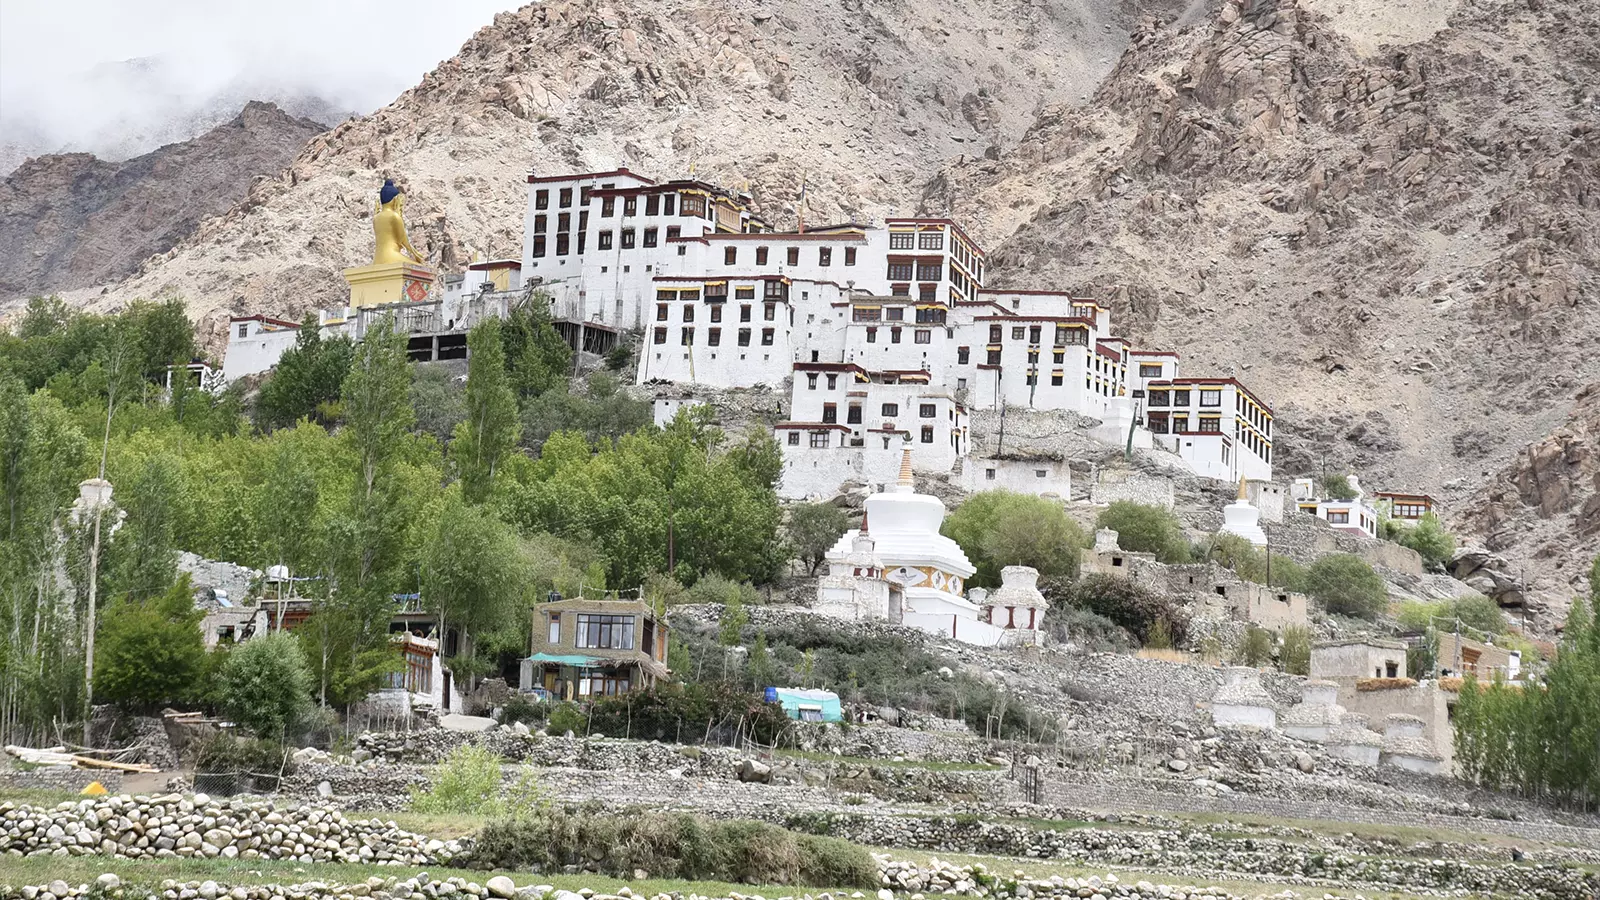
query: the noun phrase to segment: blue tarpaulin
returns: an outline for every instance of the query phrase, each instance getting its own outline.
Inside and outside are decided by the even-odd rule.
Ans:
[[[790,718],[805,721],[838,722],[843,720],[840,700],[837,694],[825,690],[767,687],[766,692],[766,701],[779,703]]]

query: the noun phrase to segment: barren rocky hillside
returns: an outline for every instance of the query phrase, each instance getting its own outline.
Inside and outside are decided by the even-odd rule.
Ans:
[[[1208,13],[1165,23],[1148,20],[1088,106],[1048,108],[1016,150],[1001,159],[954,163],[932,183],[924,207],[975,219],[994,244],[994,281],[1019,286],[1058,286],[1112,299],[1129,329],[1184,352],[1191,370],[1237,374],[1263,392],[1282,418],[1277,470],[1287,475],[1354,468],[1380,488],[1428,491],[1447,500],[1453,517],[1526,565],[1535,587],[1565,595],[1598,546],[1594,527],[1564,532],[1560,525],[1592,495],[1593,466],[1549,467],[1550,447],[1578,392],[1600,376],[1595,233],[1600,225],[1600,13],[1587,1],[1381,4],[1364,0],[1230,0]],[[1518,516],[1552,521],[1540,530],[1507,527]],[[1497,499],[1496,513],[1481,509],[1482,495]]]
[[[700,175],[733,184],[748,182],[769,217],[792,223],[799,184],[807,176],[811,219],[912,210],[928,176],[952,157],[998,155],[1019,139],[1043,103],[1087,97],[1126,44],[1128,17],[1089,0],[1046,4],[1021,0],[931,6],[902,0],[888,2],[773,0],[643,0],[605,5],[555,0],[501,15],[413,89],[370,117],[352,120],[311,142],[281,176],[253,187],[247,200],[104,298],[107,304],[172,292],[186,297],[197,314],[219,309],[284,313],[339,302],[346,289],[338,273],[371,253],[368,221],[375,187],[390,175],[406,188],[413,241],[441,266],[453,266],[471,251],[519,256],[526,171],[609,168],[619,164],[660,176]]]
[[[312,120],[292,117],[271,104],[250,102],[234,118],[190,140],[171,144],[124,162],[109,162],[81,153],[35,157],[0,182],[0,300],[116,282],[133,273],[148,256],[169,250],[208,217],[220,214],[245,197],[253,178],[276,174],[322,126]]]

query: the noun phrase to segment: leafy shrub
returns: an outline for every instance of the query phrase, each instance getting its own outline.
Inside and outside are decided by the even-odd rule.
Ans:
[[[562,807],[544,810],[534,815],[491,822],[478,836],[473,855],[474,865],[494,869],[558,871],[567,866],[583,866],[617,878],[632,878],[635,870],[645,870],[650,878],[779,884],[801,886],[874,888],[878,882],[877,866],[866,849],[835,838],[804,834],[753,821],[714,821],[686,813],[634,809],[618,814]]]
[[[219,690],[223,710],[229,717],[264,737],[281,737],[288,728],[298,723],[311,705],[310,696],[313,678],[297,639],[287,632],[256,637],[229,651],[221,670]]]
[[[1053,607],[1045,620],[1045,627],[1057,641],[1071,641],[1091,652],[1127,653],[1136,648],[1137,640],[1129,631],[1106,617],[1086,609],[1073,606]]]
[[[1190,547],[1178,519],[1171,511],[1158,506],[1140,504],[1129,501],[1118,501],[1111,504],[1098,515],[1097,527],[1117,530],[1119,537],[1119,546],[1127,551],[1155,553],[1160,561],[1167,563],[1188,563],[1190,558]]]
[[[424,813],[439,813],[494,816],[504,813],[504,802],[499,795],[502,779],[501,757],[482,747],[474,744],[463,744],[453,750],[433,768],[429,775],[430,787],[425,790],[413,789],[410,802],[413,811]]]
[[[579,735],[587,733],[589,726],[589,718],[578,705],[569,701],[558,704],[549,712],[547,730],[551,735],[563,735],[569,732]]]
[[[1364,618],[1373,618],[1383,611],[1387,603],[1387,588],[1383,579],[1364,561],[1352,554],[1329,554],[1316,560],[1306,573],[1306,592],[1328,611]]]
[[[194,608],[189,575],[184,575],[167,592],[145,601],[124,598],[107,608],[98,637],[95,677],[96,699],[144,709],[159,704],[192,700],[200,691],[207,658],[199,626],[203,614]]]
[[[1306,569],[1292,559],[1281,555],[1268,556],[1268,552],[1257,548],[1247,540],[1236,535],[1219,534],[1212,537],[1207,545],[1197,548],[1197,557],[1214,559],[1220,564],[1233,570],[1240,578],[1260,584],[1267,584],[1298,592],[1304,590]]]
[[[1310,631],[1306,628],[1299,626],[1290,626],[1284,630],[1280,650],[1280,659],[1283,671],[1291,675],[1309,676],[1311,645]]]
[[[1271,632],[1251,624],[1241,636],[1234,650],[1235,663],[1251,667],[1260,667],[1265,665],[1271,660],[1274,641]]]
[[[1070,519],[1059,501],[1031,495],[1001,490],[981,492],[964,501],[944,522],[942,532],[960,544],[978,570],[970,580],[972,586],[999,587],[1003,568],[1010,565],[1032,566],[1045,578],[1071,578],[1077,575],[1080,549],[1088,546],[1083,530]]]
[[[220,731],[198,745],[194,759],[195,771],[203,773],[236,772],[250,772],[266,774],[275,774],[288,768],[284,745],[274,740],[243,737]]]
[[[744,690],[728,682],[717,681],[688,684],[662,684],[646,690],[596,701],[590,706],[588,724],[591,732],[612,737],[664,740],[698,740],[709,734],[724,740],[731,740],[740,728],[760,742],[772,745],[791,725],[780,705],[765,702],[764,695]]]
[[[1417,552],[1430,571],[1442,572],[1454,554],[1456,546],[1455,536],[1444,530],[1436,515],[1429,511],[1416,525],[1400,528],[1394,535],[1395,542]]]
[[[1167,638],[1174,646],[1183,645],[1187,638],[1188,617],[1172,598],[1144,587],[1130,580],[1104,575],[1091,575],[1073,584],[1068,592],[1056,601],[1056,609],[1064,605],[1088,610],[1102,616],[1136,636],[1142,644],[1148,644],[1156,632],[1158,621],[1165,624]]]
[[[511,695],[502,706],[500,720],[503,725],[519,722],[530,725],[544,722],[548,715],[548,709],[521,692]]]
[[[1331,475],[1322,477],[1320,484],[1324,497],[1329,499],[1345,501],[1355,499],[1357,492],[1346,475]]]

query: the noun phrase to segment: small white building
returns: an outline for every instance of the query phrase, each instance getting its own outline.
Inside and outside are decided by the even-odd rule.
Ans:
[[[1294,480],[1291,484],[1290,493],[1299,511],[1325,520],[1336,530],[1376,540],[1379,536],[1380,518],[1378,511],[1367,499],[1356,476],[1352,475],[1347,478],[1357,494],[1351,499],[1321,498],[1314,480],[1308,477]]]

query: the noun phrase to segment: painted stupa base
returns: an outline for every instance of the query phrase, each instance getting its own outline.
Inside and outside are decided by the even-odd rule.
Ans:
[[[343,274],[351,288],[350,307],[359,308],[406,302],[422,302],[429,299],[437,276],[432,268],[407,261],[363,266],[344,270]]]

